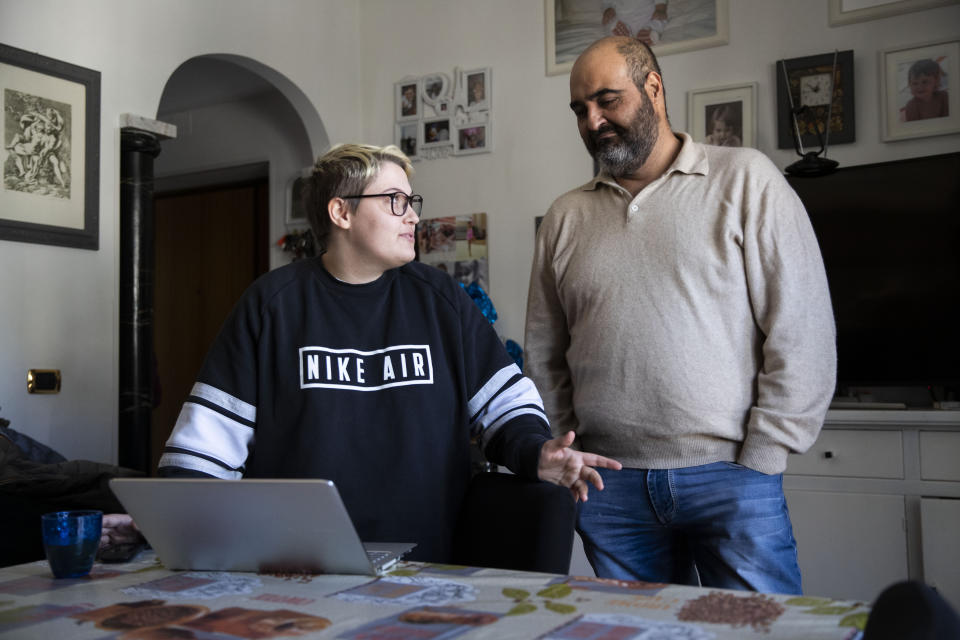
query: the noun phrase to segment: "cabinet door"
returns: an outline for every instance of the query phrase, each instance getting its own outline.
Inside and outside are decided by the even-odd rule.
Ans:
[[[960,612],[960,546],[957,541],[960,536],[960,499],[938,498],[921,498],[921,526],[924,581],[935,589],[956,609]]]
[[[797,544],[805,594],[843,599],[857,599],[870,602],[888,585],[908,578],[907,549],[905,525],[905,501],[903,496],[872,494],[787,490],[786,495]]]

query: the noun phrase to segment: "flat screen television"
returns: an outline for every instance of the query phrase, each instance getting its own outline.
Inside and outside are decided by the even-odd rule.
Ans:
[[[957,400],[960,389],[960,153],[840,168],[832,174],[819,177],[787,177],[806,207],[821,248],[830,288],[838,333],[838,396],[852,395],[854,387],[925,389],[931,400]]]

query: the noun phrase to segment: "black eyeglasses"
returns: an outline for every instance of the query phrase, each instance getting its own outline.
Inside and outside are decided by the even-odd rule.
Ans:
[[[340,196],[344,199],[348,199],[378,197],[390,197],[391,213],[396,216],[401,216],[405,215],[408,205],[419,216],[421,212],[423,203],[423,196],[415,194],[408,195],[401,192],[388,193]]]

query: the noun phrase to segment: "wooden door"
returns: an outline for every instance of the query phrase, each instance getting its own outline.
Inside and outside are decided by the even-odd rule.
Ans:
[[[268,185],[264,178],[255,182],[157,196],[155,200],[156,242],[154,305],[154,347],[160,396],[152,415],[151,440],[151,470],[155,472],[157,463],[183,403],[195,381],[207,351],[232,307],[255,278],[267,270]]]

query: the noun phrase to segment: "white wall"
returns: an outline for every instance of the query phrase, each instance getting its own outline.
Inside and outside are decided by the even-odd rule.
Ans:
[[[393,83],[404,76],[484,66],[492,66],[494,153],[418,163],[414,186],[427,197],[427,215],[488,212],[490,229],[491,295],[500,315],[499,333],[522,342],[527,282],[533,243],[534,221],[558,194],[587,180],[592,170],[568,109],[568,77],[544,75],[544,4],[539,0],[287,0],[278,3],[255,0],[85,0],[0,0],[0,42],[101,71],[102,77],[100,216],[100,251],[88,251],[0,241],[0,414],[21,430],[73,457],[116,460],[119,113],[155,117],[165,81],[183,61],[204,54],[233,54],[252,58],[286,76],[313,102],[332,143],[360,139],[381,144],[393,140]],[[684,129],[687,90],[751,81],[759,82],[759,146],[781,167],[795,159],[790,153],[775,150],[775,60],[845,49],[855,50],[857,144],[832,146],[830,156],[847,165],[960,150],[960,135],[884,144],[879,141],[877,51],[882,47],[958,36],[960,5],[831,29],[827,25],[827,0],[732,0],[730,45],[662,58],[673,126]],[[65,377],[60,395],[29,396],[25,389],[26,370],[32,367],[61,368]]]
[[[221,169],[225,167],[266,162],[270,166],[268,175],[270,220],[268,234],[270,269],[289,263],[290,259],[274,242],[287,233],[286,216],[286,192],[289,180],[312,163],[313,152],[308,147],[305,129],[288,101],[278,91],[269,91],[246,99],[162,116],[163,121],[178,124],[177,139],[162,142],[162,150],[155,162],[155,174],[157,178]]]
[[[81,3],[52,0],[0,0],[0,42],[101,72],[100,250],[92,251],[0,241],[0,415],[12,421],[12,426],[72,457],[115,462],[117,442],[117,381],[119,113],[155,117],[164,84],[182,62],[204,54],[234,54],[252,58],[286,76],[312,100],[327,130],[347,139],[359,136],[359,61],[341,52],[355,49],[359,13],[355,0],[289,0],[263,3],[257,0],[163,0],[87,0]],[[27,395],[25,379],[28,368],[61,368],[64,387],[59,395]]]
[[[406,76],[485,66],[492,67],[494,153],[418,162],[413,187],[425,197],[425,216],[487,212],[490,238],[490,295],[499,313],[498,332],[522,343],[527,282],[532,256],[535,216],[542,215],[556,196],[590,179],[593,168],[580,140],[569,108],[568,75],[545,76],[544,7],[542,0],[425,1],[363,0],[360,4],[361,32],[377,36],[368,39],[363,62],[364,138],[382,143],[392,139],[393,83]],[[845,166],[960,150],[960,134],[883,144],[879,135],[878,49],[960,35],[960,5],[834,28],[828,26],[827,0],[730,0],[730,45],[665,56],[660,61],[666,84],[668,109],[674,129],[686,129],[686,91],[747,82],[759,82],[758,109],[759,147],[781,168],[797,159],[793,152],[776,150],[775,60],[853,49],[855,54],[857,143],[831,146],[828,155]]]

